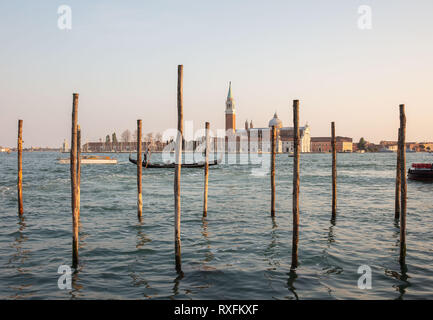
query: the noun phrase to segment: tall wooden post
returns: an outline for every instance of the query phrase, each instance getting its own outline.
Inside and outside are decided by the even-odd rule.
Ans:
[[[18,212],[19,216],[23,216],[23,202],[22,181],[22,142],[23,120],[18,120],[18,139],[17,143],[18,155],[18,173],[17,182],[18,204]]]
[[[79,124],[77,127],[77,202],[78,218],[80,218],[80,190],[81,170],[81,130]]]
[[[78,263],[78,217],[79,213],[77,205],[78,190],[77,185],[77,129],[78,107],[78,99],[79,95],[75,92],[73,96],[72,123],[71,140],[70,163],[71,183],[71,191],[72,195],[71,199],[72,211],[73,238],[72,249],[72,266],[77,269]]]
[[[276,150],[276,130],[275,126],[272,126],[271,146],[272,150],[271,155],[271,216],[274,217],[275,215],[275,170]]]
[[[140,119],[138,120],[137,121],[137,198],[137,211],[138,219],[140,220],[142,216],[142,120]]]
[[[331,135],[332,157],[332,219],[334,222],[336,218],[337,198],[337,170],[336,159],[337,155],[336,146],[335,125],[334,121],[331,124]]]
[[[206,135],[205,139],[206,139],[205,160],[204,174],[205,178],[204,185],[204,200],[203,213],[203,217],[207,217],[207,211],[208,187],[209,167],[209,144],[210,146],[209,139],[209,126],[210,126],[209,122],[206,122],[205,125]]]
[[[400,263],[404,263],[406,254],[406,219],[407,193],[406,170],[406,147],[405,142],[406,128],[406,124],[405,107],[402,103],[399,108],[400,110],[400,136],[401,134],[400,143],[400,163],[401,189],[400,228]]]
[[[175,172],[174,187],[175,209],[175,257],[176,269],[179,273],[181,270],[181,246],[180,231],[181,213],[180,184],[181,174],[182,152],[183,130],[183,65],[178,65],[178,73],[177,96],[178,122],[178,131],[176,145],[176,157]]]
[[[400,207],[401,177],[401,149],[400,151],[401,144],[400,142],[401,138],[401,128],[399,128],[398,131],[398,146],[397,157],[396,174],[396,178],[395,199],[395,218],[397,221],[400,217]]]
[[[299,165],[300,157],[300,151],[299,144],[300,146],[299,135],[299,100],[293,100],[293,111],[294,133],[294,151],[293,178],[293,193],[292,197],[293,205],[292,203],[293,221],[293,228],[292,251],[292,260],[291,269],[296,269],[298,265],[298,249],[299,227],[299,193],[300,183],[299,179],[300,163]]]

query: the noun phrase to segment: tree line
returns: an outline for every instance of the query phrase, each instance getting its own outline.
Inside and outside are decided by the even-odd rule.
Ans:
[[[120,142],[135,142],[137,139],[137,130],[135,130],[131,135],[131,131],[127,129],[127,130],[123,131],[120,138]],[[162,134],[158,132],[156,134],[152,132],[145,134],[143,141],[152,143],[157,142],[162,142]],[[119,141],[115,132],[114,131],[111,135],[109,134],[106,135],[105,140],[106,143],[113,143],[115,144],[119,142]],[[102,139],[99,140],[102,141]]]

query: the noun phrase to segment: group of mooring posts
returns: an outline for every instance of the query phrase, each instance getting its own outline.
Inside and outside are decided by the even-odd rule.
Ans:
[[[78,233],[80,213],[81,140],[81,130],[78,124],[78,93],[73,93],[73,99],[70,162],[71,190],[72,224],[72,266],[77,269],[79,260],[79,233]],[[406,127],[406,119],[404,105],[400,105],[400,127],[398,131],[398,145],[396,175],[395,202],[395,219],[400,221],[400,263],[405,263],[406,249],[406,217],[407,195],[405,141]],[[175,154],[174,190],[174,226],[175,262],[177,271],[181,273],[181,241],[180,237],[181,217],[181,206],[180,189],[182,154],[183,122],[183,66],[179,64],[178,69],[177,100],[178,126]],[[299,100],[293,100],[293,116],[294,130],[293,145],[294,149],[293,160],[293,182],[292,205],[293,226],[292,237],[292,255],[291,270],[298,268],[299,214],[300,170],[300,145],[299,122]],[[143,205],[142,196],[142,120],[137,120],[137,217],[141,222]],[[331,122],[332,174],[332,209],[331,222],[335,223],[337,211],[337,171],[335,123]],[[18,197],[18,216],[23,217],[22,165],[23,120],[18,120],[18,177],[17,181]],[[271,139],[271,216],[275,218],[275,195],[276,191],[275,180],[276,140],[277,130],[273,125]],[[209,153],[209,131],[210,125],[207,121],[205,124],[206,136],[204,179],[203,218],[207,217],[208,203]]]

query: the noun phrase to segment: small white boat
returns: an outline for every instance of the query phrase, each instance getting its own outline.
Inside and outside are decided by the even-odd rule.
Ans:
[[[117,159],[114,159],[107,156],[82,156],[81,159],[81,164],[117,164]],[[60,158],[59,157],[58,162],[62,164],[69,164],[70,162],[70,158]]]

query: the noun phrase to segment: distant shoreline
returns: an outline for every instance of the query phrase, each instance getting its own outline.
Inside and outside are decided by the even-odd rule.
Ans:
[[[121,151],[115,152],[111,151],[99,152],[83,152],[82,150],[81,154],[129,154],[129,153],[133,154],[138,153],[135,151]],[[65,154],[69,154],[71,152],[65,152],[57,150],[23,150],[23,152],[53,152]],[[382,152],[378,151],[372,152],[367,152],[362,153],[356,152],[337,152],[340,154],[356,154],[377,153],[389,153],[396,154],[396,152]],[[331,154],[331,152],[301,152],[301,154]],[[429,154],[433,153],[433,152],[423,151],[410,151],[409,153]],[[248,154],[248,152],[228,152],[228,154]],[[270,154],[270,152],[250,152],[250,154]],[[152,153],[158,154],[164,151],[153,151]],[[192,151],[183,151],[183,153],[195,153]],[[10,153],[16,153],[17,151],[11,149]],[[291,153],[276,153],[279,154],[285,154],[289,155]],[[8,152],[0,152],[1,155],[3,153],[8,154]],[[219,151],[218,154],[222,154]],[[214,153],[213,151],[209,153]],[[173,153],[175,152],[170,152]],[[221,152],[224,153],[226,152]]]

